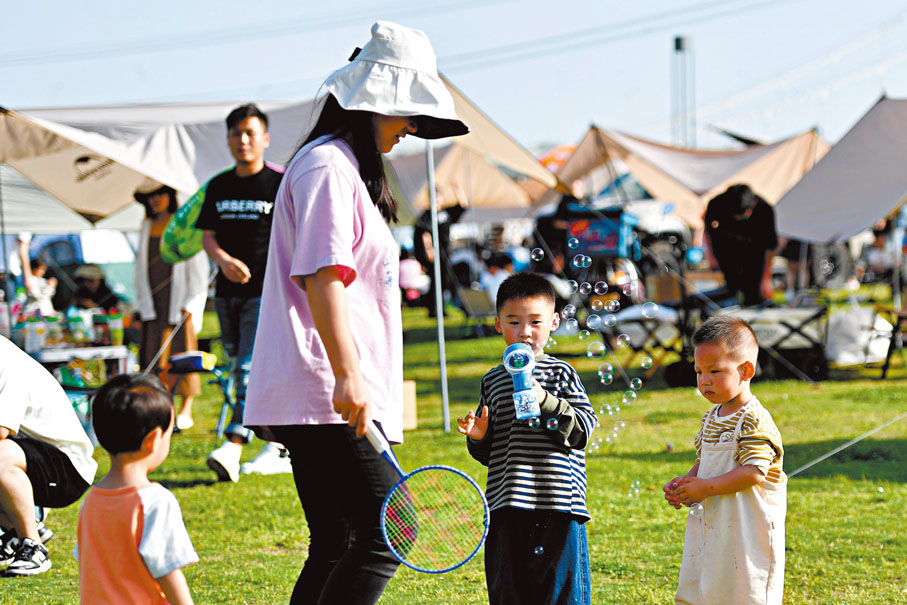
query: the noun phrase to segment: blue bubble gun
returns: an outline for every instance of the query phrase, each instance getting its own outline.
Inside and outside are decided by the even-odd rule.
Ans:
[[[540,408],[537,394],[533,386],[533,381],[532,377],[535,364],[535,356],[531,347],[524,343],[515,343],[506,348],[503,357],[503,364],[506,371],[512,375],[514,387],[513,397],[515,408],[515,416],[518,421],[540,416]]]

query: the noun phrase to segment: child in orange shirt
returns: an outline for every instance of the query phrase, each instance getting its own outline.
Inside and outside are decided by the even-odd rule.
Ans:
[[[148,481],[148,474],[160,465],[168,456],[174,420],[172,399],[157,377],[138,374],[116,376],[99,390],[92,403],[93,426],[99,442],[110,453],[111,465],[109,473],[89,491],[80,512],[76,553],[79,563],[81,603],[127,603],[192,605],[193,601],[181,568],[198,560],[182,519],[179,505],[171,492],[159,484]]]

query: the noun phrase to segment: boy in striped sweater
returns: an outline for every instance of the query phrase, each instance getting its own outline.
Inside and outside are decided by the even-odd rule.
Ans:
[[[485,549],[486,580],[490,604],[590,603],[590,560],[584,523],[590,518],[586,505],[585,448],[597,420],[578,373],[568,364],[544,353],[550,332],[558,326],[559,317],[555,310],[555,294],[549,282],[540,274],[521,272],[506,278],[497,291],[495,327],[507,344],[527,343],[536,355],[533,382],[542,413],[539,419],[515,420],[513,380],[501,363],[482,377],[478,415],[471,411],[458,421],[459,431],[467,436],[467,448],[473,457],[488,468],[486,493],[492,514]]]
[[[686,475],[672,479],[663,488],[666,500],[675,508],[690,507],[686,530],[676,603],[697,604],[778,604],[782,603],[787,479],[782,469],[783,451],[781,436],[770,414],[751,393],[750,382],[753,377],[759,348],[755,334],[746,322],[729,314],[708,318],[693,335],[695,367],[699,392],[713,405],[704,416],[695,441],[697,461]]]

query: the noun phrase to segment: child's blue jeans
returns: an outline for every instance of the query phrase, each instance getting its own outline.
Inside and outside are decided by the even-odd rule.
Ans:
[[[554,605],[587,605],[591,603],[591,578],[590,561],[585,526],[569,514],[560,512],[527,510],[509,507],[492,511],[489,531],[485,547],[486,580],[490,605]]]

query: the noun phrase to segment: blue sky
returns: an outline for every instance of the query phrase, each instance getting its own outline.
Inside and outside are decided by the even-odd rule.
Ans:
[[[354,47],[366,43],[372,21],[383,18],[425,30],[434,44],[441,71],[500,125],[528,147],[578,141],[591,123],[666,142],[671,141],[671,60],[674,35],[687,35],[693,46],[699,145],[726,148],[728,140],[708,129],[711,124],[769,142],[816,126],[833,143],[883,94],[907,97],[907,4],[894,0],[652,0],[646,2],[461,0],[334,0],[325,3],[260,0],[250,4],[230,1],[76,2],[44,1],[7,3],[0,25],[0,105],[16,108],[178,101],[302,100],[314,96],[327,74],[344,63]]]

